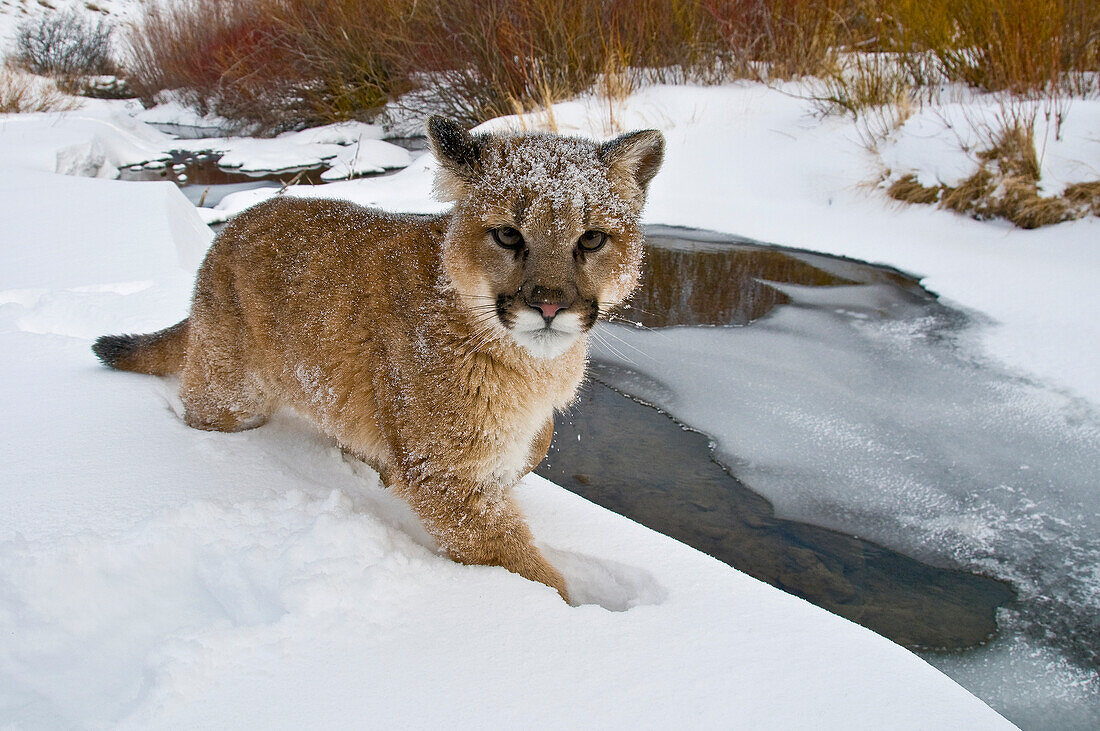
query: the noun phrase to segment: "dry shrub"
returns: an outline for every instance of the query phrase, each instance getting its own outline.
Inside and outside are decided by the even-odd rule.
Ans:
[[[52,79],[33,75],[22,70],[6,66],[0,66],[0,113],[6,114],[17,113],[48,112],[68,111],[79,107],[79,100],[62,92]]]
[[[296,0],[278,0],[272,4],[272,19],[279,32],[279,50],[293,60],[296,72],[311,83],[301,85],[303,122],[316,118],[321,121],[340,121],[366,116],[377,110],[391,98],[412,88],[403,52],[407,50],[417,6],[417,0],[313,0],[307,3]]]
[[[862,3],[857,0],[703,0],[703,4],[717,23],[726,45],[731,73],[741,76],[782,79],[815,74],[834,66],[834,53],[842,46],[853,42],[858,35],[863,13]]]
[[[601,76],[617,75],[616,84],[632,86],[640,78],[661,81],[699,79],[714,72],[721,38],[714,23],[699,3],[686,0],[467,0],[460,2],[421,2],[404,58],[414,61],[409,74],[423,82],[418,101],[466,122],[477,122],[495,116],[540,107],[578,94],[592,87]]]
[[[116,69],[111,57],[113,26],[101,18],[94,20],[78,10],[72,9],[63,12],[57,11],[47,12],[36,18],[26,21],[19,26],[16,35],[16,61],[29,71],[68,80],[89,76],[113,74]]]
[[[370,0],[184,0],[150,8],[130,36],[136,87],[147,100],[162,88],[185,88],[199,107],[268,131],[349,118],[368,118],[385,102],[401,97],[413,113],[441,112],[468,123],[541,106],[582,93],[610,74],[618,87],[632,88],[641,81],[720,81],[733,77],[777,79],[816,75],[825,80],[821,97],[830,106],[856,114],[912,101],[915,89],[956,78],[986,89],[1031,93],[1095,86],[1100,39],[1100,3],[1092,0]]]
[[[191,0],[148,8],[130,36],[136,90],[147,100],[166,87],[184,89],[200,108],[268,131],[319,122],[369,116],[384,102],[402,95],[416,113],[439,111],[470,124],[520,109],[531,109],[579,94],[610,73],[631,88],[639,81],[718,81],[735,72],[752,73],[769,63],[774,77],[817,71],[843,33],[852,0],[452,0]]]
[[[563,0],[473,0],[465,2],[433,2],[422,5],[405,48],[411,78],[420,81],[419,103],[470,123],[559,100],[589,86],[600,68],[592,66],[593,47],[601,44],[594,24],[590,19],[591,2]]]
[[[145,103],[150,104],[158,91],[176,88],[203,113],[218,114],[252,131],[278,131],[309,121],[302,118],[300,89],[312,83],[296,67],[294,54],[286,52],[287,41],[273,19],[272,4],[262,0],[189,0],[185,2],[147,5],[144,15],[128,35],[132,86]]]
[[[927,83],[938,82],[928,63],[930,57],[935,60],[935,69],[949,80],[962,81],[984,90],[1029,94],[1056,90],[1073,93],[1084,93],[1093,86],[1093,73],[1100,70],[1100,4],[1093,0],[883,0],[879,16],[879,32],[884,46],[906,54],[912,65],[914,75],[928,76]]]

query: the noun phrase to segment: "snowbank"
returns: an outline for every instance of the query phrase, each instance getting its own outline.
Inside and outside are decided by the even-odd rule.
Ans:
[[[172,138],[130,118],[126,110],[133,109],[135,102],[112,102],[88,99],[78,111],[62,113],[0,114],[0,166],[11,169],[46,171],[78,176],[112,178],[117,177],[119,168],[150,161],[167,159],[166,145]]]
[[[265,173],[328,165],[323,178],[335,180],[407,167],[412,159],[406,149],[381,140],[381,127],[357,122],[345,122],[262,139],[243,137],[204,137],[182,140],[153,126],[164,123],[206,131],[218,119],[200,117],[174,102],[145,110],[135,101],[86,100],[76,112],[0,115],[0,165],[86,177],[117,178],[122,167],[146,164],[161,167],[171,151],[213,152],[220,155],[219,166],[245,173]]]
[[[260,139],[227,137],[177,141],[176,149],[211,150],[222,154],[218,165],[248,173],[280,171],[326,164],[331,166],[322,177],[327,180],[343,179],[353,176],[406,167],[411,161],[408,151],[396,145],[381,140],[382,130],[377,126],[354,122],[346,122],[295,132],[284,133],[274,138]]]
[[[96,366],[87,346],[98,333],[146,330],[175,322],[184,312],[197,251],[209,241],[182,196],[168,185],[132,184],[39,174],[0,179],[5,226],[0,253],[0,340],[11,357],[1,360],[5,479],[0,482],[0,661],[0,722],[20,727],[118,726],[147,728],[248,725],[253,727],[440,726],[658,727],[683,724],[751,728],[1001,728],[1009,725],[974,697],[910,653],[873,634],[531,476],[518,491],[535,533],[584,605],[568,608],[551,590],[496,568],[458,566],[440,555],[406,506],[380,487],[376,475],[288,414],[255,431],[231,435],[190,430],[180,422],[173,384]]]

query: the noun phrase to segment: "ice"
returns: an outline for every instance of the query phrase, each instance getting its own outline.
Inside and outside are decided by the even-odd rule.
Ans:
[[[719,456],[743,482],[772,501],[780,515],[860,535],[935,564],[962,567],[1010,580],[1022,593],[1018,611],[1001,619],[1012,648],[943,662],[964,677],[990,676],[976,687],[986,689],[1020,675],[1014,666],[1021,656],[1042,652],[1058,660],[1058,667],[1043,664],[1029,671],[1030,693],[992,693],[1010,718],[1057,718],[1067,728],[1100,717],[1100,678],[1094,669],[1100,653],[1100,581],[1100,498],[1095,487],[1100,468],[1100,415],[1090,403],[1029,380],[975,354],[972,322],[934,302],[921,304],[884,286],[809,288],[779,285],[795,302],[744,328],[667,328],[653,332],[615,325],[595,350],[598,359],[644,374],[645,379],[619,378],[618,385],[658,405],[717,440]],[[1055,709],[1032,703],[1037,694],[1061,686],[1069,674],[1082,688]],[[645,387],[654,380],[662,389]]]

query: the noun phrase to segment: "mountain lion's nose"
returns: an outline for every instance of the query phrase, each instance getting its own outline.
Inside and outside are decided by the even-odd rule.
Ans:
[[[557,312],[566,308],[561,304],[542,303],[537,305],[537,309],[541,310],[543,317],[548,320],[553,318]]]
[[[535,285],[530,288],[523,299],[527,305],[539,311],[548,325],[556,314],[572,305],[576,298],[575,291],[568,293],[560,288],[551,288]]]

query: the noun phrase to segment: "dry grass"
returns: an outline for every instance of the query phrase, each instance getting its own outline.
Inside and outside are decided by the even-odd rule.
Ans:
[[[1100,181],[1087,182],[1072,184],[1065,189],[1063,197],[1072,208],[1077,218],[1089,214],[1100,217]]]
[[[877,34],[883,47],[903,53],[914,75],[931,84],[943,79],[965,82],[979,89],[1029,95],[1054,91],[1081,95],[1095,90],[1094,74],[1100,67],[1100,4],[1093,0],[881,0]]]
[[[0,113],[6,114],[17,113],[48,112],[68,111],[79,107],[79,100],[62,92],[53,80],[28,73],[22,70],[6,66],[0,66]]]
[[[943,191],[943,186],[924,186],[917,179],[915,175],[909,174],[894,181],[887,189],[888,195],[897,200],[908,203],[931,204],[938,202]]]
[[[1060,196],[1043,196],[1039,194],[1040,167],[1035,150],[1035,143],[1031,126],[1014,126],[1002,130],[992,145],[978,154],[979,166],[976,172],[956,186],[924,186],[911,174],[893,182],[886,190],[891,197],[907,203],[938,204],[943,208],[981,220],[1006,219],[1020,228],[1031,229],[1075,219],[1088,215],[1100,215],[1100,182],[1081,183],[1068,186]]]

